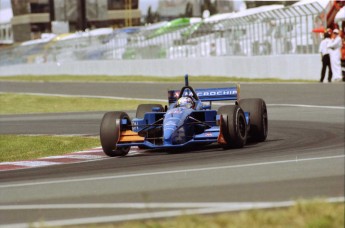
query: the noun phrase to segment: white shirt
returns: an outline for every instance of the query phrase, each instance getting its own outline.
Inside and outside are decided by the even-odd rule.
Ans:
[[[321,41],[319,48],[319,52],[323,55],[322,56],[330,53],[329,50],[328,46],[331,40],[330,38],[325,38],[325,39]]]
[[[329,43],[328,44],[328,48],[331,48],[333,50],[338,50],[339,48],[339,51],[342,45],[341,39],[339,35],[338,35]]]
[[[328,43],[329,53],[330,53],[331,65],[333,75],[333,79],[335,80],[340,79],[342,78],[341,61],[341,53],[340,51],[342,44],[341,38],[338,34],[335,38]]]

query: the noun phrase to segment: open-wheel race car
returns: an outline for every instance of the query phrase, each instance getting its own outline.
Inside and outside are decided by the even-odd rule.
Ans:
[[[172,90],[168,91],[168,100],[169,104],[164,107],[159,104],[142,104],[138,106],[135,118],[131,119],[127,113],[118,111],[105,113],[102,120],[100,128],[100,139],[103,150],[108,156],[125,156],[133,145],[143,149],[177,149],[192,147],[196,145],[205,145],[213,143],[217,143],[224,148],[242,148],[246,143],[248,138],[255,142],[261,142],[266,140],[268,132],[268,121],[266,105],[264,100],[259,98],[249,99],[239,99],[240,90],[239,85],[234,87],[222,88],[192,89],[188,82],[188,75],[185,76],[185,86],[180,90]],[[235,101],[234,103],[222,106],[217,110],[213,110],[211,106],[213,101],[228,101],[226,100]]]

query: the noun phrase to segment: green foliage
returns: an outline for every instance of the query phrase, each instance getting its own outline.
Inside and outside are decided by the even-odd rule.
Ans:
[[[217,13],[216,0],[213,4],[211,0],[205,0],[203,5],[201,7],[202,13],[205,10],[209,10],[211,16],[212,15],[213,15]]]
[[[152,34],[148,36],[148,38],[152,38],[165,34],[175,31],[179,29],[181,29],[190,25],[190,20],[191,19],[182,17],[183,18],[178,18],[168,22],[167,24],[162,27],[158,29]]]
[[[145,19],[145,23],[148,24],[156,23],[160,21],[160,16],[158,12],[152,12],[152,9],[150,5],[147,12],[147,15]]]
[[[193,4],[189,2],[186,4],[186,6],[184,14],[180,15],[182,17],[186,17],[190,18],[193,17]]]

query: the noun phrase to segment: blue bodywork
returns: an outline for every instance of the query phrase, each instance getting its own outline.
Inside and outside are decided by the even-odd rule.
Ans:
[[[159,112],[154,109],[150,112],[145,113],[144,118],[134,118],[132,121],[132,131],[138,133],[138,135],[146,139],[141,142],[119,142],[116,147],[127,146],[139,146],[143,148],[157,149],[168,148],[180,148],[198,144],[209,144],[217,141],[220,131],[219,123],[220,115],[218,115],[216,110],[211,110],[212,101],[237,100],[239,87],[220,88],[194,89],[188,86],[188,77],[185,86],[180,90],[174,90],[168,91],[168,97],[169,105],[165,112]],[[177,99],[183,96],[192,96],[195,102],[194,109],[182,107],[176,107]],[[249,113],[244,113],[248,124],[249,122]],[[127,124],[125,120],[121,124]],[[208,102],[206,105],[202,102]]]

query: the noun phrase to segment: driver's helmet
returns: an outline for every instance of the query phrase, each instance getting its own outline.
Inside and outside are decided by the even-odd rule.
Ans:
[[[192,98],[190,97],[181,97],[179,100],[178,98],[177,107],[179,107],[194,108],[194,102]]]

